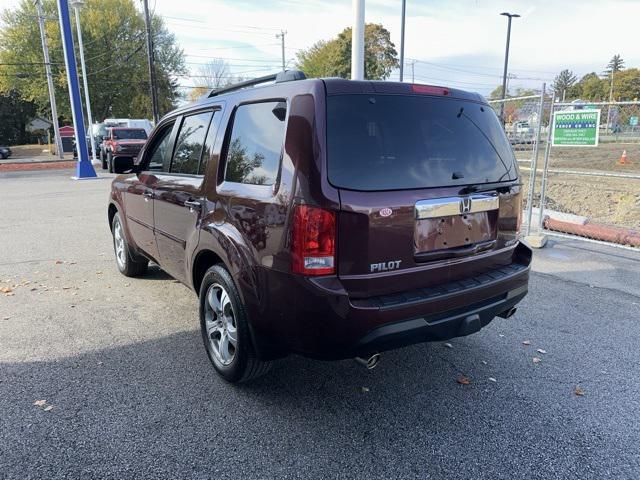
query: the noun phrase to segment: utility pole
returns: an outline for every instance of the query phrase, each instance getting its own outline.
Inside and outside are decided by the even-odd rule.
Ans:
[[[518,18],[521,16],[518,14],[513,14],[506,12],[499,14],[508,17],[508,25],[505,54],[504,67],[502,89],[502,100],[500,110],[500,119],[503,125],[505,124],[504,117],[504,101],[506,97],[506,85],[507,81],[508,61],[509,54],[510,40],[512,18]]]
[[[400,56],[400,62],[399,81],[403,83],[404,63],[404,57],[405,35],[405,24],[406,4],[406,0],[402,0],[401,28]]]
[[[351,80],[364,80],[364,44],[365,22],[365,5],[364,0],[353,0],[353,14],[352,41],[351,64]]]
[[[44,15],[41,0],[34,0],[34,4],[36,8],[44,57],[45,68],[48,86],[50,101],[53,129],[54,127],[54,140],[56,151],[60,159],[64,158],[59,128],[54,86],[52,77],[48,45],[46,38],[44,24]]]
[[[93,121],[91,109],[85,61],[83,48],[83,44],[79,10],[84,5],[84,0],[71,0],[70,3],[74,7],[79,50],[85,97],[85,101],[87,112],[87,119],[92,151],[92,163],[95,165],[99,164],[96,155],[96,146],[94,132],[92,127]]]
[[[282,69],[284,72],[286,68],[285,51],[285,36],[287,32],[288,31],[281,30],[280,33],[275,35],[276,38],[280,38],[281,40],[282,60]]]
[[[59,15],[60,30],[62,35],[62,41],[68,84],[70,101],[75,133],[78,156],[75,179],[96,178],[97,176],[93,166],[88,158],[88,153],[86,141],[86,131],[84,126],[80,90],[78,80],[73,42],[70,19],[68,0],[57,0]]]
[[[156,81],[154,62],[154,53],[153,40],[151,32],[151,22],[149,14],[148,0],[143,0],[144,15],[147,45],[147,54],[150,85],[150,90],[154,123],[157,124],[159,120],[159,114],[157,94]]]
[[[613,99],[614,76],[615,72],[615,71],[612,65],[611,71],[611,75],[609,100],[609,104],[607,110],[606,132],[610,133],[610,128],[611,110]]]

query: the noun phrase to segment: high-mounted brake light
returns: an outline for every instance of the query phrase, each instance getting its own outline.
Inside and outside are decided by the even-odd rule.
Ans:
[[[335,255],[336,221],[334,213],[324,209],[303,205],[295,206],[293,215],[292,238],[292,272],[308,275],[327,275],[335,273]]]
[[[426,94],[433,95],[442,95],[444,96],[449,95],[450,91],[447,89],[442,87],[416,84],[412,84],[411,87],[413,92],[416,93]]]

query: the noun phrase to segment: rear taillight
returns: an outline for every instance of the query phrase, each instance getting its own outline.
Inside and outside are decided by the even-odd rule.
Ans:
[[[335,254],[336,222],[335,213],[324,209],[303,205],[295,206],[293,216],[292,239],[292,272],[308,275],[327,275],[335,273]]]
[[[450,93],[448,89],[442,87],[416,84],[412,84],[411,86],[413,93],[418,93],[432,95],[441,95],[446,96]]]

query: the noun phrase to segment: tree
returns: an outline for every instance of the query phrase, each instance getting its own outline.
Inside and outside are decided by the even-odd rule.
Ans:
[[[625,62],[619,54],[615,54],[612,58],[607,65],[605,73],[609,76],[624,69],[625,68],[624,64]]]
[[[195,101],[203,95],[214,89],[222,87],[228,84],[232,78],[229,72],[229,66],[225,60],[218,58],[214,58],[199,67],[198,74],[194,76],[196,86],[190,91],[188,96],[191,101]]]
[[[555,77],[554,81],[551,86],[557,98],[559,98],[563,100],[570,89],[577,81],[577,76],[570,70],[564,69]]]
[[[489,95],[489,100],[498,100],[502,99],[502,92],[503,90],[501,85],[498,85]],[[507,90],[507,95],[505,96],[508,96],[508,92]]]
[[[601,79],[594,71],[585,75],[574,85],[570,88],[569,95],[573,98],[579,98],[583,100],[597,101],[601,101],[608,98],[609,88],[608,81],[605,79]]]
[[[633,101],[640,98],[640,69],[634,68],[630,68],[623,71],[620,71],[615,74],[614,83],[614,92],[615,100],[622,101]]]
[[[151,107],[146,52],[144,23],[142,13],[136,9],[134,0],[88,0],[82,10],[81,20],[88,81],[93,113],[96,121],[110,116],[125,117],[151,117]],[[0,34],[0,92],[17,91],[23,99],[36,103],[40,114],[50,118],[49,100],[39,31],[32,0],[22,0],[16,8],[4,10],[0,16],[3,24]],[[180,95],[179,86],[175,78],[186,73],[183,50],[178,46],[174,35],[167,30],[161,18],[153,15],[151,28],[154,39],[154,52],[160,112],[165,112],[173,108]],[[59,115],[68,120],[71,116],[59,25],[57,21],[46,19],[45,27],[50,53]],[[44,16],[57,18],[56,0],[43,0]]]
[[[351,28],[347,27],[336,38],[329,41],[319,41],[308,49],[297,53],[297,66],[309,77],[337,76],[344,78],[349,78],[351,74],[351,43],[352,37]],[[366,24],[365,29],[365,79],[379,80],[388,78],[392,71],[399,66],[395,45],[391,41],[389,31],[379,24]]]
[[[29,136],[25,130],[25,126],[36,115],[36,104],[23,100],[16,91],[12,91],[5,94],[0,94],[0,145],[28,143]]]

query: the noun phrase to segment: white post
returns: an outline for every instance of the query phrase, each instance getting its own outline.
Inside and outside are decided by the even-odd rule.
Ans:
[[[352,47],[351,70],[351,80],[364,80],[364,41],[365,19],[365,0],[353,0],[353,8],[354,18],[352,30]]]
[[[79,5],[74,5],[78,39],[82,73],[86,107],[87,111],[88,128],[90,136],[92,151],[92,162],[95,166],[100,163],[97,159],[96,154],[96,147],[92,123],[93,125],[88,86],[86,68],[83,49],[83,44],[80,21],[79,10]]]
[[[44,58],[45,69],[48,85],[52,118],[52,122],[54,130],[54,140],[56,148],[56,152],[60,159],[64,159],[64,154],[60,135],[54,87],[52,76],[50,60],[44,25],[44,12],[40,0],[35,0],[34,3],[37,10],[38,19]]]

